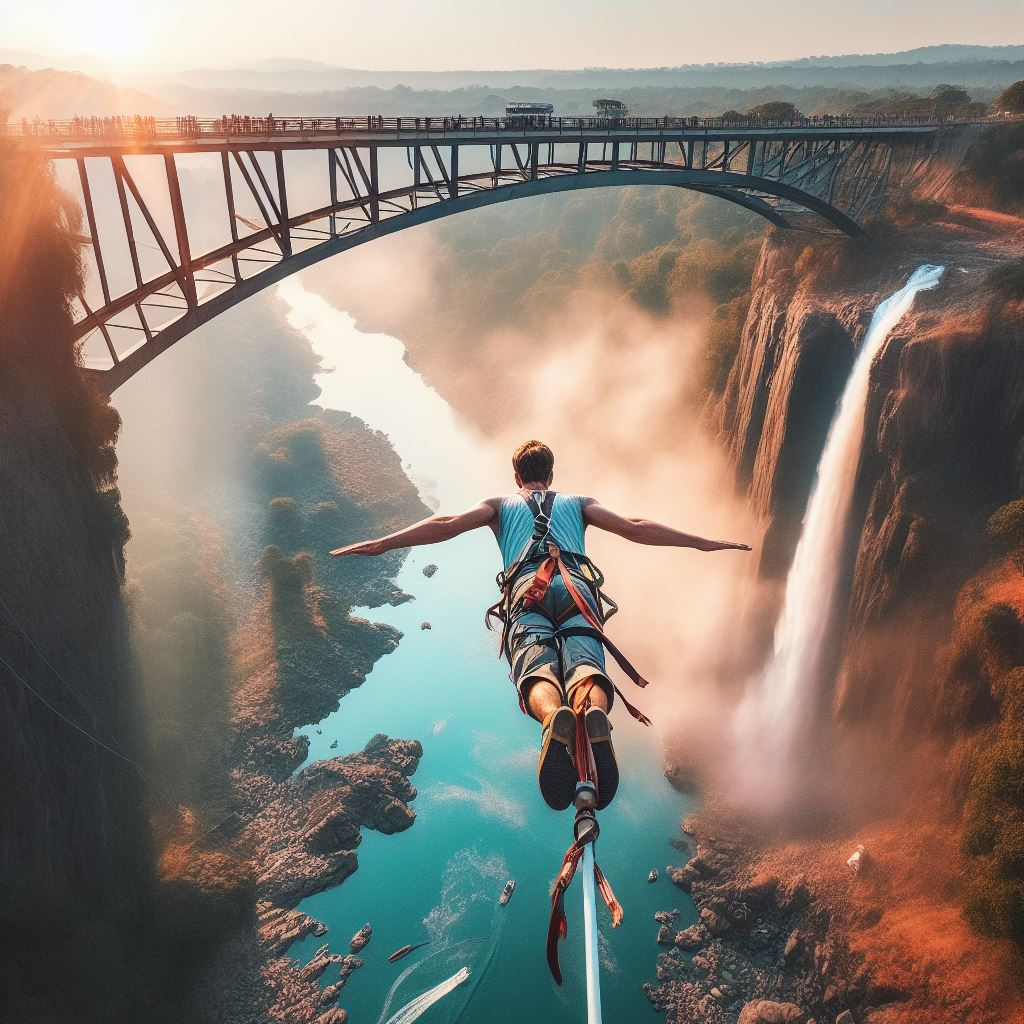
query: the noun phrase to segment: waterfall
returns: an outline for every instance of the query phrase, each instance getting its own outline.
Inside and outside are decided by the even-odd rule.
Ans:
[[[802,531],[787,580],[783,607],[776,626],[773,657],[759,684],[741,710],[740,725],[747,741],[745,753],[761,754],[756,769],[778,783],[798,767],[793,764],[797,745],[806,738],[819,706],[826,640],[842,570],[842,556],[864,432],[864,419],[871,365],[892,330],[910,308],[918,291],[936,287],[945,268],[926,264],[918,268],[903,287],[878,305],[861,345],[828,434],[804,518]]]

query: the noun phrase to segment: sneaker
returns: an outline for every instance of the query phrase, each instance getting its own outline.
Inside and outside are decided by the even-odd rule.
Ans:
[[[611,739],[612,726],[605,711],[595,706],[586,711],[585,722],[597,773],[598,795],[597,810],[604,810],[614,799],[619,783],[619,771]]]
[[[576,720],[573,711],[566,705],[550,713],[543,723],[542,746],[538,767],[538,781],[543,799],[553,810],[565,810],[572,802],[578,775],[572,756],[575,745]]]

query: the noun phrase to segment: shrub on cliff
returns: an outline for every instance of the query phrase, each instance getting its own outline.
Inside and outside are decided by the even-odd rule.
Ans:
[[[992,104],[992,108],[994,112],[1016,115],[1024,114],[1024,79],[1010,85],[1000,94]]]
[[[793,103],[785,101],[769,101],[749,108],[747,112],[748,117],[765,120],[788,121],[799,119],[803,115]]]
[[[967,153],[959,179],[960,191],[976,192],[971,201],[988,203],[997,208],[1016,213],[1024,203],[1024,122],[988,125]]]
[[[989,270],[986,276],[987,283],[1004,299],[1024,299],[1024,260],[1013,263],[1004,264]]]
[[[1002,506],[988,519],[987,530],[989,537],[996,541],[1010,557],[1017,569],[1024,575],[1024,499],[1020,499]]]
[[[271,543],[284,548],[295,548],[299,542],[303,523],[301,510],[294,498],[283,496],[272,499],[268,504],[268,535]]]

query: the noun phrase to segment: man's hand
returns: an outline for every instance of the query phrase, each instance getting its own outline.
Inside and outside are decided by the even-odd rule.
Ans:
[[[371,556],[375,556],[380,554],[387,550],[382,540],[372,540],[357,543],[338,548],[331,551],[330,555],[334,557],[352,555]]]

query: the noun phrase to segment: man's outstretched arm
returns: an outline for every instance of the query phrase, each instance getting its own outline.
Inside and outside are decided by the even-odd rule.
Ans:
[[[453,538],[461,534],[490,524],[497,513],[491,503],[483,502],[465,512],[457,515],[435,515],[385,537],[344,546],[330,551],[331,556],[356,555],[372,556],[396,549],[439,543]]]
[[[597,500],[590,499],[584,506],[583,513],[587,524],[615,534],[633,542],[648,545],[686,547],[704,551],[731,550],[751,550],[750,546],[742,543],[711,540],[688,534],[673,528],[641,518],[629,518],[621,516],[604,507]]]

